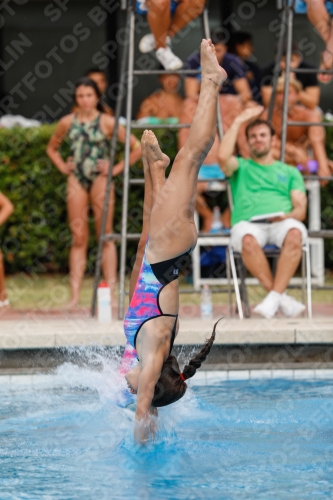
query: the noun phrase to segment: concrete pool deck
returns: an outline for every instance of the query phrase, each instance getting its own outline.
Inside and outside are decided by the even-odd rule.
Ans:
[[[229,310],[227,306],[214,307],[214,319],[225,316],[218,326],[216,339],[211,352],[204,365],[204,371],[235,371],[235,376],[244,376],[245,371],[259,371],[263,374],[271,370],[277,373],[282,370],[333,370],[333,306],[329,304],[314,304],[314,318],[310,320],[306,318],[287,319],[280,316],[272,320],[267,320],[257,317],[241,320],[228,318]],[[91,364],[95,370],[96,355],[102,354],[103,359],[119,359],[125,342],[122,321],[114,321],[110,324],[102,324],[90,317],[88,308],[84,308],[70,313],[61,310],[7,310],[0,313],[0,376],[54,372],[59,366],[67,362],[83,366]],[[180,311],[180,330],[175,343],[175,353],[181,364],[187,362],[196,349],[196,345],[202,345],[212,331],[214,321],[202,321],[199,315],[200,311],[181,306]]]
[[[122,321],[114,321],[110,324],[101,324],[95,319],[83,315],[53,316],[35,313],[22,315],[6,314],[0,321],[0,350],[37,349],[43,349],[86,346],[124,346],[125,340]],[[322,316],[311,319],[303,318],[292,319],[278,318],[271,320],[252,318],[243,320],[226,318],[218,325],[215,345],[246,345],[321,344],[333,344],[333,316]],[[191,346],[203,343],[211,332],[214,320],[210,321],[204,321],[199,318],[187,319],[180,319],[180,330],[174,345],[186,345]]]

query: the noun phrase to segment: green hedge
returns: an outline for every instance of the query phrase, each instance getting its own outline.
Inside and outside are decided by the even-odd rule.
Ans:
[[[0,128],[0,190],[11,200],[15,207],[14,213],[0,230],[0,242],[6,265],[6,272],[11,273],[22,271],[51,272],[68,272],[68,254],[71,241],[71,234],[67,223],[66,206],[66,178],[52,164],[46,154],[45,148],[54,129],[54,125],[44,125],[38,128],[26,129],[17,128],[9,130]],[[128,232],[141,232],[142,222],[143,186],[132,186],[129,201]],[[175,133],[167,131],[157,131],[158,137],[166,153],[173,157],[176,150],[175,143],[176,138]],[[116,183],[115,232],[120,232],[122,193],[122,177],[118,176]],[[91,220],[91,225],[88,259],[88,269],[92,272],[96,251],[96,240]],[[131,170],[131,177],[138,178],[143,177],[141,160]],[[128,266],[130,266],[136,250],[136,243],[131,241],[128,245]],[[64,143],[61,152],[65,157],[69,151],[68,144]],[[117,160],[122,157],[123,148],[118,145]]]
[[[1,246],[5,259],[7,272],[30,271],[48,272],[53,271],[64,272],[68,271],[68,254],[71,238],[66,215],[66,179],[52,164],[45,152],[46,145],[54,129],[54,125],[45,125],[38,128],[28,129],[0,129],[0,190],[14,203],[15,211],[7,222],[0,230]],[[128,231],[133,232],[140,232],[142,221],[143,188],[139,186],[131,187],[129,202],[129,218]],[[322,190],[322,227],[332,229],[333,213],[333,182]],[[157,131],[158,138],[164,151],[173,159],[175,155],[177,144],[175,131]],[[120,232],[122,183],[122,177],[117,177],[116,188],[115,232]],[[96,249],[96,241],[91,221],[88,265],[88,269],[92,271]],[[328,239],[325,243],[326,266],[333,269],[333,241]],[[333,129],[327,129],[327,148],[329,157],[333,159]],[[131,241],[128,246],[128,265],[130,268],[137,244]],[[131,177],[142,178],[142,165],[139,161],[132,169]],[[61,154],[68,155],[68,144],[64,143]],[[123,153],[120,146],[117,153],[119,159]]]

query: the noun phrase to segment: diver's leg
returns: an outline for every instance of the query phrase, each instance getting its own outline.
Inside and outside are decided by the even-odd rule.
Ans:
[[[141,266],[147,240],[149,233],[151,209],[158,194],[165,182],[165,169],[169,162],[169,160],[163,162],[163,165],[160,165],[160,170],[163,171],[163,175],[160,174],[154,178],[154,185],[150,171],[146,153],[146,141],[145,141],[147,134],[145,130],[142,137],[141,142],[142,157],[145,183],[144,193],[143,216],[143,224],[142,231],[138,247],[135,261],[132,270],[130,282],[129,301],[131,301],[135,288]],[[135,348],[127,341],[119,368],[119,373],[123,375],[132,369],[137,364],[137,353]]]
[[[166,157],[160,166],[159,170],[159,174],[154,176],[154,184],[150,171],[146,151],[146,143],[147,131],[144,131],[141,141],[142,158],[143,164],[145,185],[144,192],[143,217],[143,223],[141,236],[139,242],[135,261],[132,270],[130,282],[129,300],[131,300],[135,288],[139,273],[149,233],[151,210],[158,194],[165,182],[165,170],[170,161],[166,155]]]
[[[198,171],[216,137],[217,103],[220,85],[227,75],[217,61],[214,47],[210,40],[203,40],[201,46],[202,81],[198,105],[194,115],[189,134],[184,145],[177,155],[170,174],[165,184],[159,193],[152,211],[150,221],[150,236],[148,254],[148,259],[151,263],[166,260],[182,254],[195,245],[197,236],[193,218],[195,206]],[[163,154],[160,149],[155,135],[151,131],[147,135],[147,155],[153,182],[154,176],[158,174],[158,165],[163,159]]]
[[[145,132],[141,140],[141,146],[144,177],[144,192],[143,215],[143,221],[142,230],[137,250],[135,261],[133,266],[130,281],[129,300],[130,302],[136,285],[142,261],[149,232],[149,225],[151,210],[153,202],[153,194],[152,181],[145,152],[144,139]]]

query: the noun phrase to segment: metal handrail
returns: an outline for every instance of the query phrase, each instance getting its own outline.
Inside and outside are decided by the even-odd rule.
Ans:
[[[273,86],[268,112],[268,116],[267,120],[271,125],[272,116],[276,93],[278,77],[280,72],[280,64],[282,55],[284,38],[285,34],[285,30],[287,14],[286,9],[283,9],[281,23],[281,32],[280,37],[278,42],[278,46],[275,60],[275,64],[273,72]]]
[[[288,121],[287,120],[286,125],[305,126],[318,126],[329,127],[333,127],[333,122],[315,122],[297,121]]]
[[[120,241],[122,237],[122,234],[120,233],[108,233],[110,234],[106,234],[100,238],[105,242],[106,241]],[[126,239],[131,240],[139,240],[141,235],[141,233],[126,233]]]
[[[134,46],[135,14],[134,7],[128,9],[129,23],[129,38],[128,63],[127,96],[126,94],[126,123],[130,124],[126,128],[125,153],[125,162],[123,178],[123,194],[122,207],[121,230],[120,270],[119,289],[118,316],[122,319],[124,315],[125,291],[126,254],[127,246],[127,219],[129,192],[130,148],[131,125],[132,111],[133,92]]]
[[[308,231],[308,236],[311,238],[321,238],[328,239],[333,238],[333,229],[321,229],[318,231]],[[230,232],[223,231],[219,233],[201,233],[199,230],[198,234],[198,238],[204,238],[211,239],[217,237],[223,237],[225,238],[230,236]],[[104,241],[121,241],[122,236],[121,233],[113,233],[111,234],[106,234],[100,238]],[[126,233],[126,239],[133,241],[139,240],[141,236],[141,233]]]
[[[201,70],[184,69],[176,70],[163,70],[153,69],[151,70],[135,70],[133,71],[133,75],[157,75],[172,74],[176,74],[180,75],[187,74],[196,75],[201,74]]]
[[[215,178],[210,178],[206,180],[205,179],[201,180],[201,182],[214,182],[227,183],[227,179]],[[144,183],[144,179],[142,178],[138,178],[140,179],[130,179],[130,184],[137,185],[145,184]],[[200,182],[200,178],[199,181]],[[316,178],[317,180],[317,177]],[[333,177],[332,178],[333,180]]]
[[[131,124],[131,129],[135,129],[139,130],[146,129],[175,129],[190,128],[191,125],[189,124],[151,124],[145,123],[147,124]]]
[[[144,129],[179,129],[190,128],[191,124],[190,123],[186,124],[182,123],[168,124],[148,124],[150,123],[142,124],[137,124],[133,121],[131,124],[131,129],[135,129],[139,130]],[[217,128],[219,132],[219,125],[217,122]]]
[[[314,238],[320,238],[329,239],[333,238],[333,230],[332,230],[322,229],[324,230],[312,231],[308,231],[308,236]]]
[[[290,69],[292,46],[292,34],[294,9],[293,8],[294,4],[294,0],[293,0],[292,5],[287,7],[286,8],[287,33],[286,36],[287,47],[286,54],[286,67],[284,89],[283,105],[282,116],[282,124],[281,143],[280,160],[284,162],[286,148],[287,136],[288,107],[289,86],[290,78]]]
[[[333,176],[319,176],[315,174],[311,175],[304,175],[303,178],[305,180],[310,180],[323,181],[321,180],[328,181],[333,181]],[[227,183],[229,179],[214,178],[210,178],[207,182],[213,182]],[[134,185],[139,184],[144,184],[144,179],[142,178],[138,178],[140,179],[130,179],[130,183]],[[207,181],[206,180],[202,180],[202,182],[206,182]]]
[[[314,174],[315,175],[305,175],[304,174],[303,179],[308,180],[317,180],[319,181],[323,180],[328,181],[333,181],[333,176],[318,176]]]
[[[333,73],[333,69],[327,70],[322,69],[318,68],[291,68],[292,72],[297,73],[326,73],[331,74]]]

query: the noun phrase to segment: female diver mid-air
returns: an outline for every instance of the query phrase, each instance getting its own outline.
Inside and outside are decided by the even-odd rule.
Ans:
[[[212,41],[204,39],[201,44],[201,58],[202,78],[199,101],[185,145],[176,155],[169,177],[165,179],[165,172],[170,160],[160,149],[155,135],[150,131],[144,131],[141,144],[145,178],[144,217],[142,234],[138,249],[137,260],[134,266],[131,280],[130,303],[124,322],[125,335],[129,344],[137,350],[138,364],[125,375],[130,391],[137,394],[137,399],[134,436],[137,442],[145,442],[154,431],[154,418],[157,414],[157,408],[173,403],[183,396],[187,387],[185,380],[193,376],[210,351],[215,337],[215,324],[212,336],[197,355],[186,365],[181,373],[177,359],[170,354],[178,331],[179,294],[178,289],[178,270],[197,241],[197,233],[194,221],[194,212],[198,171],[214,141],[216,133],[217,106],[220,84],[228,77],[217,61]]]

